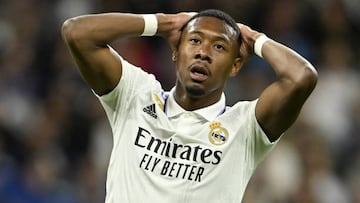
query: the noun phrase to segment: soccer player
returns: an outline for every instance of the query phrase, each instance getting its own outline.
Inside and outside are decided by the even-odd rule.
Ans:
[[[63,37],[84,79],[96,94],[104,108],[112,129],[114,142],[108,170],[106,203],[181,202],[241,202],[247,184],[255,168],[282,135],[295,121],[304,103],[316,85],[317,79],[317,72],[309,62],[291,49],[244,25],[236,22],[227,14],[218,10],[206,10],[198,13],[152,14],[110,13],[80,16],[68,20],[64,23],[62,31]],[[176,66],[176,84],[169,92],[164,90],[154,76],[131,64],[108,45],[115,40],[132,36],[153,36],[161,36],[169,41],[173,52],[172,59]],[[251,101],[241,101],[230,107],[225,106],[224,84],[228,78],[236,75],[248,58],[255,54],[269,63],[277,75],[277,79],[262,92],[258,99]]]

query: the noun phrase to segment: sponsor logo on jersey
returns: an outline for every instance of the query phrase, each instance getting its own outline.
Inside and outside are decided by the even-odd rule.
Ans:
[[[220,145],[224,144],[227,141],[228,137],[228,132],[225,128],[221,127],[221,123],[217,121],[214,121],[209,124],[209,128],[211,129],[208,136],[209,140],[212,144],[217,146]]]
[[[198,182],[200,183],[206,173],[206,168],[210,165],[218,165],[221,161],[223,152],[219,150],[215,150],[214,147],[209,147],[198,144],[189,143],[187,144],[174,142],[172,138],[166,139],[162,139],[148,130],[139,126],[137,134],[135,138],[134,145],[144,150],[143,155],[139,163],[139,167],[146,171],[170,178],[174,178]]]
[[[152,104],[143,108],[143,111],[154,118],[157,119],[156,108],[155,109],[155,104]]]

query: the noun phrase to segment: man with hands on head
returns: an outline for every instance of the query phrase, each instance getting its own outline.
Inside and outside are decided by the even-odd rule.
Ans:
[[[113,134],[113,147],[108,170],[106,202],[241,202],[247,184],[257,165],[272,148],[280,137],[295,121],[304,103],[315,87],[317,80],[317,72],[307,60],[289,48],[242,24],[236,22],[227,14],[218,10],[206,10],[198,13],[154,14],[109,13],[79,16],[68,20],[63,25],[62,34],[82,76],[99,99],[109,120]],[[129,63],[110,47],[111,42],[128,37],[160,35],[168,41],[172,49],[172,59],[175,63],[177,79],[174,88],[169,91],[164,90],[154,76]],[[236,75],[246,61],[255,54],[270,64],[277,76],[277,80],[270,84],[254,101],[240,101],[230,107],[225,105],[224,85],[227,79]]]

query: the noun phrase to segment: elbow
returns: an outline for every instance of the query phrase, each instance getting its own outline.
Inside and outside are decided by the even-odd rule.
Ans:
[[[77,38],[79,38],[80,32],[78,32],[82,29],[79,29],[79,21],[77,17],[74,18],[73,18],[66,20],[63,24],[61,29],[61,33],[63,38],[66,43],[70,43],[76,41]]]
[[[306,82],[305,83],[312,89],[310,90],[314,89],[317,83],[318,79],[318,73],[314,67],[309,63],[305,66],[304,71],[304,77]]]
[[[307,64],[304,64],[303,71],[300,73],[296,83],[297,89],[307,94],[309,94],[313,91],[316,86],[318,79],[318,73],[314,67],[309,63],[305,63]]]

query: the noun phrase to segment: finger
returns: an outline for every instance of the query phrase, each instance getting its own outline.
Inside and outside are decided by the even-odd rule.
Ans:
[[[238,27],[240,28],[244,26],[245,25],[241,23],[237,23]]]
[[[197,12],[187,12],[185,13],[191,17],[197,14]]]
[[[248,26],[244,24],[240,23],[237,23],[238,26],[240,30],[244,30],[245,29],[249,31],[253,30]]]

